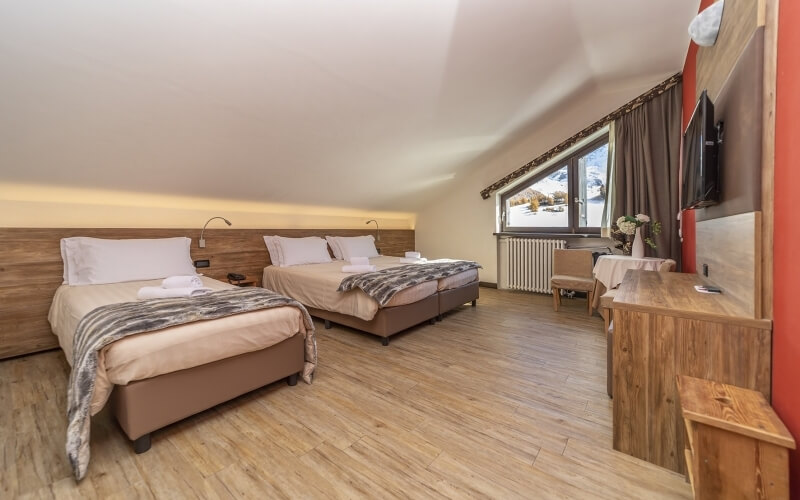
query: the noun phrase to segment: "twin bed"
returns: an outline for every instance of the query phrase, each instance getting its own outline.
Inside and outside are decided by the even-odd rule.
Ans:
[[[69,391],[67,453],[77,479],[84,477],[88,466],[90,418],[110,402],[113,414],[139,454],[148,450],[151,432],[262,386],[285,378],[293,386],[299,375],[310,384],[316,364],[316,343],[309,313],[324,319],[327,328],[332,320],[379,336],[386,346],[391,335],[422,322],[434,320],[448,310],[478,298],[477,268],[443,278],[420,282],[397,293],[382,305],[358,288],[345,292],[336,291],[343,278],[342,261],[284,267],[270,266],[264,269],[264,289],[243,289],[206,277],[201,277],[204,296],[137,300],[137,293],[145,287],[159,287],[164,277],[192,269],[188,238],[175,238],[167,247],[162,240],[97,240],[93,238],[71,238],[61,241],[65,283],[55,293],[48,319],[72,369]],[[406,264],[396,257],[375,257],[369,260],[380,271]],[[249,304],[249,308],[238,308],[241,302]]]
[[[354,328],[381,337],[383,345],[388,345],[390,336],[423,322],[441,318],[444,313],[469,302],[474,306],[479,296],[477,269],[470,269],[444,278],[423,282],[397,292],[384,306],[358,288],[343,293],[337,290],[346,274],[342,272],[342,261],[329,262],[281,267],[273,265],[264,269],[262,282],[264,287],[294,298],[306,306],[311,315],[325,320],[326,329],[333,322]],[[370,264],[381,270],[408,265],[404,258],[386,256],[369,258]]]
[[[128,336],[110,344],[99,351],[90,410],[91,415],[98,413],[111,398],[113,412],[126,434],[135,444],[135,449],[141,453],[149,448],[149,433],[164,426],[271,382],[285,378],[293,385],[304,368],[304,341],[313,342],[313,331],[309,331],[304,323],[302,311],[294,307],[284,306],[173,326],[160,330]],[[136,302],[138,290],[144,286],[159,286],[162,280],[151,280],[81,286],[62,285],[55,293],[48,319],[68,362],[73,365],[73,345],[80,320],[97,308],[111,304]],[[203,276],[203,285],[215,291],[234,289],[231,285]],[[267,361],[259,373],[246,370],[246,365],[233,359]],[[199,383],[196,374],[209,383]]]

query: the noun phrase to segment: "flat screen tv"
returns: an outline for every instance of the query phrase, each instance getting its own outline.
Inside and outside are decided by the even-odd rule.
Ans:
[[[693,209],[713,205],[719,202],[718,136],[714,121],[714,105],[703,90],[684,134],[683,159],[682,199],[681,203],[682,209]]]

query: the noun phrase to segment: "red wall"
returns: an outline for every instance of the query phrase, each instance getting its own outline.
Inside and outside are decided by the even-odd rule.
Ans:
[[[773,406],[796,439],[800,441],[800,316],[796,291],[800,281],[800,206],[798,202],[797,192],[800,188],[800,107],[800,30],[796,29],[800,21],[800,2],[793,0],[782,0],[780,4],[778,42],[776,122],[774,188],[775,201],[773,261],[774,265],[773,344]],[[792,498],[800,499],[800,452],[795,451],[790,455]]]
[[[695,92],[696,78],[696,57],[698,46],[691,40],[683,68],[683,97],[683,126],[681,130],[685,130],[695,106],[697,97]],[[696,272],[696,259],[695,250],[696,246],[695,233],[695,216],[694,211],[689,210],[682,213],[681,231],[683,240],[681,262],[683,272],[692,273]],[[701,0],[699,10],[703,10],[712,4],[715,0]]]

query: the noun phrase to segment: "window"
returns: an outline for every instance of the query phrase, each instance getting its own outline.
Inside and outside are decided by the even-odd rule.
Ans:
[[[501,199],[501,208],[502,231],[514,232],[518,231],[578,233],[599,233],[607,193],[606,178],[608,159],[608,136],[604,136],[530,179],[515,190],[503,195]]]

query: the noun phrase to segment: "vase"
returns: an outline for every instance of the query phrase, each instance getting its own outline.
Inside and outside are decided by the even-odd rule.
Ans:
[[[635,231],[634,238],[632,245],[631,256],[635,258],[644,258],[644,244],[642,238],[641,231],[641,227],[636,227]]]

